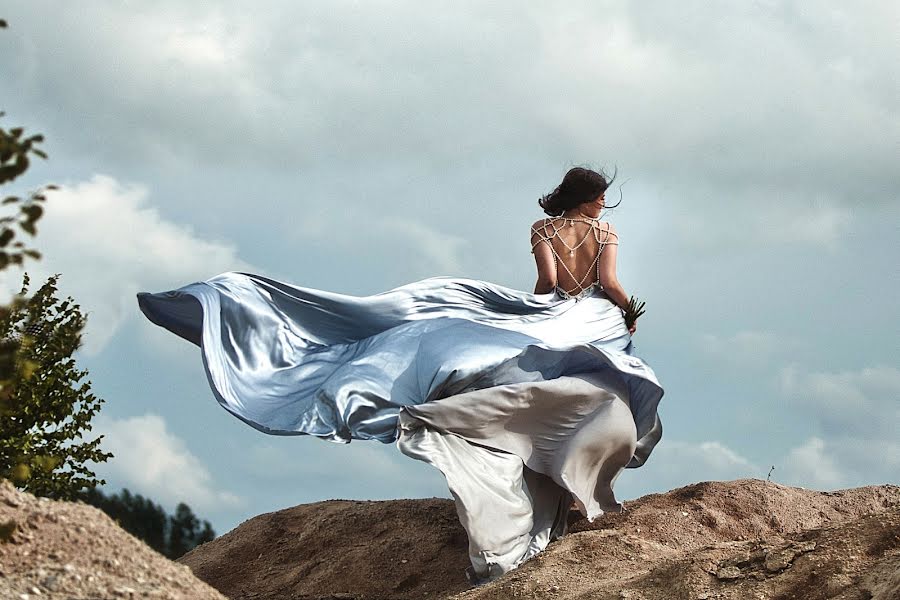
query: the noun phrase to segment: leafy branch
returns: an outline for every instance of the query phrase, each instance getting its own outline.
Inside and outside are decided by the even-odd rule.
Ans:
[[[36,234],[36,224],[45,211],[42,205],[46,199],[45,191],[59,189],[51,184],[30,193],[25,199],[15,195],[6,196],[0,203],[4,205],[18,204],[18,210],[15,214],[0,216],[0,270],[11,264],[22,265],[25,256],[36,259],[41,258],[41,254],[33,248],[26,248],[24,243],[16,238],[18,229],[32,236]],[[46,159],[47,154],[36,146],[44,141],[43,135],[37,134],[25,137],[23,127],[15,127],[8,130],[0,127],[0,185],[13,181],[27,170],[30,164],[30,154]],[[0,117],[6,114],[0,110]]]

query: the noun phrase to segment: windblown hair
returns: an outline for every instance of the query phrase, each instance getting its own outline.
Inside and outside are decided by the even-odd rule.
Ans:
[[[562,181],[551,193],[539,198],[538,203],[547,215],[556,217],[561,215],[567,210],[593,200],[608,188],[615,178],[615,171],[611,178],[602,172],[575,166],[567,172]]]

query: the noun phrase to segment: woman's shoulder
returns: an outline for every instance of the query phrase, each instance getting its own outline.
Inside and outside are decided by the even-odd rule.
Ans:
[[[557,216],[559,217],[546,217],[538,219],[532,223],[531,227],[532,231],[537,231],[548,225],[566,221],[565,217]],[[595,220],[591,220],[592,225],[604,231],[608,231],[613,235],[617,235],[616,229],[612,223],[608,221]]]
[[[605,231],[606,239],[605,243],[608,244],[617,245],[619,242],[619,236],[614,226],[611,222],[606,222],[602,229]]]
[[[605,232],[611,235],[617,236],[616,230],[613,224],[608,221],[603,221],[598,219],[596,220],[592,220],[592,226],[598,229],[602,232]]]
[[[531,231],[534,233],[541,230],[553,220],[552,216],[538,219],[531,224]]]

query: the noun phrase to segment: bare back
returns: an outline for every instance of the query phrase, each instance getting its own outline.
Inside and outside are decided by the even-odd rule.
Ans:
[[[610,223],[588,218],[579,218],[555,217],[536,222],[532,227],[532,253],[536,253],[538,245],[542,243],[546,244],[552,256],[556,278],[556,287],[564,297],[576,296],[592,288],[600,283],[600,258],[605,246],[618,244],[616,232],[610,231]]]

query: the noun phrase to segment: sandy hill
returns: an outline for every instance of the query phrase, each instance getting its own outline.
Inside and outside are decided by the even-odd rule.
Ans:
[[[226,600],[224,596],[195,576],[188,567],[169,560],[121,528],[101,510],[81,502],[63,502],[40,498],[16,489],[9,480],[0,479],[0,600],[67,600],[74,599],[155,598],[169,600]]]
[[[351,501],[335,500],[303,505],[255,517],[179,559],[201,578],[232,599],[430,599],[434,598],[485,599],[538,598],[644,599],[763,598],[877,598],[900,600],[900,487],[885,485],[822,493],[758,480],[701,483],[628,502],[626,513],[605,515],[594,522],[574,521],[569,535],[551,544],[543,553],[492,584],[470,589],[463,573],[467,563],[466,537],[450,500]]]
[[[605,515],[594,522],[574,521],[569,535],[551,544],[544,552],[494,583],[470,589],[465,579],[466,539],[450,500],[347,501],[334,500],[299,506],[257,516],[172,563],[122,530],[102,512],[88,505],[36,499],[0,481],[0,598],[220,598],[265,600],[486,599],[539,598],[575,599],[822,599],[827,598],[900,600],[900,486],[884,485],[822,493],[758,480],[701,483],[627,502],[627,513]]]

